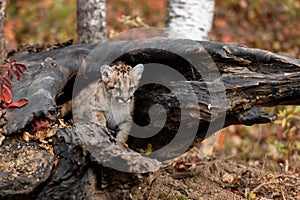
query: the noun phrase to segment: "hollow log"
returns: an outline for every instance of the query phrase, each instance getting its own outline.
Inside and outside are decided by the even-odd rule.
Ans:
[[[299,86],[300,60],[258,49],[252,49],[235,44],[208,42],[202,42],[180,39],[174,39],[154,38],[145,40],[123,41],[76,45],[48,52],[18,56],[14,58],[28,66],[29,70],[24,81],[14,83],[13,93],[15,100],[24,98],[29,100],[29,104],[19,109],[8,109],[2,113],[1,122],[2,134],[9,138],[19,133],[23,131],[33,119],[44,116],[53,117],[61,104],[71,99],[75,93],[87,83],[99,77],[99,67],[104,64],[122,61],[132,65],[140,63],[146,65],[141,86],[135,93],[136,104],[134,114],[134,120],[137,125],[132,128],[134,133],[130,136],[127,147],[114,141],[113,135],[101,127],[93,124],[74,124],[70,127],[60,129],[56,135],[54,144],[55,156],[48,155],[49,161],[53,165],[53,169],[48,168],[42,173],[44,178],[38,177],[31,177],[34,181],[26,188],[17,188],[13,191],[7,189],[12,182],[24,182],[23,179],[10,179],[4,173],[12,173],[7,168],[0,166],[8,172],[1,173],[0,179],[1,197],[18,196],[40,198],[57,198],[63,196],[71,198],[111,197],[110,189],[104,188],[101,181],[105,174],[114,174],[114,177],[126,177],[131,180],[137,180],[134,174],[128,174],[117,170],[123,170],[127,172],[143,172],[159,170],[165,166],[165,161],[181,154],[193,146],[193,142],[198,142],[224,127],[234,124],[252,125],[256,123],[269,123],[275,118],[264,111],[264,107],[280,105],[294,105],[299,103],[300,90]],[[148,144],[152,144],[152,151],[150,155],[142,155],[134,151],[141,148],[145,149]],[[8,138],[0,148],[0,157],[10,153],[4,149],[13,142]],[[116,199],[125,195],[124,190],[119,189]],[[33,157],[31,162],[37,162]],[[133,183],[138,185],[138,180]]]

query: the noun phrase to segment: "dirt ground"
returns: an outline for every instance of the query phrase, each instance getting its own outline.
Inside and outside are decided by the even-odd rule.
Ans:
[[[189,168],[182,171],[175,171],[173,167],[151,174],[147,177],[141,178],[142,182],[137,188],[133,188],[128,192],[129,199],[165,199],[172,200],[178,199],[182,200],[189,199],[209,199],[213,200],[242,199],[259,199],[263,200],[274,199],[300,199],[300,178],[293,175],[274,173],[262,168],[248,166],[235,160],[217,157],[212,158],[207,158],[198,162]]]
[[[125,199],[142,200],[146,199],[153,200],[159,199],[166,200],[186,200],[190,199],[197,200],[223,200],[256,199],[265,200],[278,199],[289,200],[300,199],[300,179],[298,174],[278,173],[265,168],[263,164],[259,167],[250,166],[233,158],[225,158],[221,156],[216,156],[212,157],[207,157],[192,164],[178,160],[168,167],[157,172],[142,174],[120,173],[110,169],[104,169],[101,188],[98,187],[99,197],[106,197],[101,199]],[[36,159],[37,153],[41,154],[41,158],[52,156],[46,150],[39,148],[37,144],[20,142],[13,148],[10,143],[2,146],[0,153],[4,162],[0,162],[0,169],[15,175],[5,178],[3,173],[1,185],[5,185],[5,181],[17,178],[23,179],[23,185],[14,184],[10,180],[12,193],[16,188],[20,191],[26,192],[26,187],[23,188],[25,181],[27,186],[35,185],[44,182],[50,173],[53,160],[45,159],[49,163],[38,162],[38,166],[33,165],[29,162],[32,158]],[[31,178],[28,179],[29,175],[36,176],[38,182],[27,182],[30,180],[36,180]],[[100,194],[103,190],[103,195]]]

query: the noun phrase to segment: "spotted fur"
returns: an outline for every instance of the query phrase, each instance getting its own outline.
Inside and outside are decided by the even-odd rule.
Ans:
[[[73,110],[73,116],[75,121],[84,122],[90,122],[97,123],[103,126],[116,131],[117,133],[116,140],[123,143],[126,143],[132,122],[131,114],[134,106],[133,95],[138,85],[144,68],[142,64],[137,64],[134,68],[121,62],[111,67],[107,65],[103,65],[101,68],[101,79],[97,82],[92,83],[81,91],[74,101]]]

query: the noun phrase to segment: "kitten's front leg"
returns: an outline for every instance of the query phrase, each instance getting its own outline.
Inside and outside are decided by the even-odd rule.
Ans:
[[[131,121],[127,121],[125,122],[120,125],[119,126],[119,130],[116,137],[116,141],[120,142],[121,143],[126,144],[126,143],[128,139],[129,132],[131,128],[132,124],[131,126]]]
[[[107,129],[107,124],[105,116],[103,112],[101,111],[95,111],[95,115],[96,119],[92,121],[98,122],[96,123],[99,124],[105,128]]]

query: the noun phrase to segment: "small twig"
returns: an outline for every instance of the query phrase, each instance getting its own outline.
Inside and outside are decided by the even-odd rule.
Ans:
[[[147,198],[145,199],[149,200],[152,192],[153,190],[153,185],[157,178],[157,175],[152,174],[155,176],[150,182],[150,187],[149,185],[150,189],[150,190]]]
[[[172,189],[174,189],[178,191],[182,194],[186,196],[188,196],[188,192],[184,189],[173,185],[169,183],[163,183],[163,185],[164,185],[171,188]]]
[[[282,187],[280,189],[283,200],[286,200],[286,198],[283,190]]]
[[[279,175],[273,178],[269,181],[264,183],[262,183],[253,189],[250,193],[248,197],[249,200],[250,200],[253,194],[262,187],[270,184],[277,184],[281,182],[275,179],[282,178],[298,179],[296,180],[300,179],[298,178],[293,176],[282,174],[280,175]],[[284,194],[281,187],[281,191],[284,198]]]
[[[277,177],[274,178],[267,182],[263,183],[260,184],[251,191],[248,197],[248,200],[251,200],[254,193],[262,187],[270,184],[275,184],[280,183],[277,179],[276,181]]]

